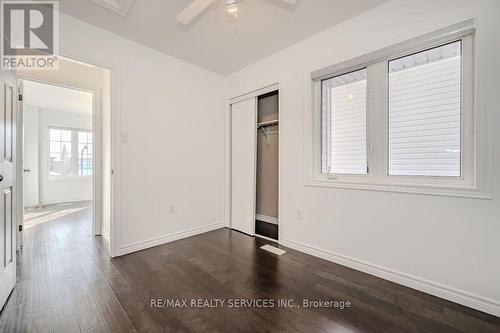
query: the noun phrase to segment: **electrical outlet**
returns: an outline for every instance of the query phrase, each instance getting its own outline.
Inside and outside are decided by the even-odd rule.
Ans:
[[[302,220],[302,211],[299,209],[297,209],[296,212],[296,219],[298,220]]]
[[[174,214],[175,213],[175,209],[174,205],[170,204],[172,205],[169,205],[169,212],[170,214]]]

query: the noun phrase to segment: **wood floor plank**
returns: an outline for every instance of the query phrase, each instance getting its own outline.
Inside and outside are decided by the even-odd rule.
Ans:
[[[54,324],[53,332],[56,333],[80,333],[81,331],[79,325],[78,319],[75,317],[70,318],[55,325]]]
[[[41,312],[29,318],[28,323],[28,332],[33,333],[51,333],[53,328],[52,318],[51,314],[51,310],[47,311]]]
[[[12,308],[7,311],[2,311],[0,318],[0,333],[23,332],[27,332],[28,328],[28,308],[27,304],[25,305],[21,305],[17,307]]]
[[[106,328],[104,324],[100,324],[102,325],[97,326],[86,331],[83,332],[87,333],[108,333],[108,330]]]
[[[91,295],[88,295],[76,302],[75,306],[77,317],[78,322],[80,327],[82,331],[84,331],[104,323],[103,319],[93,298]]]
[[[99,281],[95,281],[95,284],[91,288],[92,295],[98,307],[107,328],[110,333],[115,332],[131,332],[134,328],[119,302],[110,288],[106,281],[103,279]]]

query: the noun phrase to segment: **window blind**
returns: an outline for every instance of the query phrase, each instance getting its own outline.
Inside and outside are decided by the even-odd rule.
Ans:
[[[461,170],[461,42],[459,41],[401,58],[389,61],[389,175],[432,176],[447,176],[460,177]]]
[[[350,174],[367,174],[367,168],[366,106],[367,90],[367,69],[357,71],[322,81],[323,105],[323,128],[325,132],[324,139],[324,160],[323,173]]]

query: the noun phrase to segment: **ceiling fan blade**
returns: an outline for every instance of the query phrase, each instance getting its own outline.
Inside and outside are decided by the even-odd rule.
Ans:
[[[182,24],[188,24],[195,18],[199,15],[207,8],[213,3],[217,0],[195,0],[194,2],[190,4],[187,8],[177,15],[177,21]]]

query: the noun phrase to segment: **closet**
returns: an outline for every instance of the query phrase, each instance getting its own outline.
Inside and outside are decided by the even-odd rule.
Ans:
[[[231,102],[230,115],[230,214],[230,222],[231,228],[248,234],[278,240],[279,217],[278,213],[279,191],[279,94],[276,85]]]
[[[256,160],[257,164],[256,177],[256,219],[255,234],[277,240],[278,238],[278,194],[279,190],[278,186],[279,152],[279,103],[278,92],[275,91],[258,97],[258,106],[257,111],[258,115],[257,132],[257,156]]]

